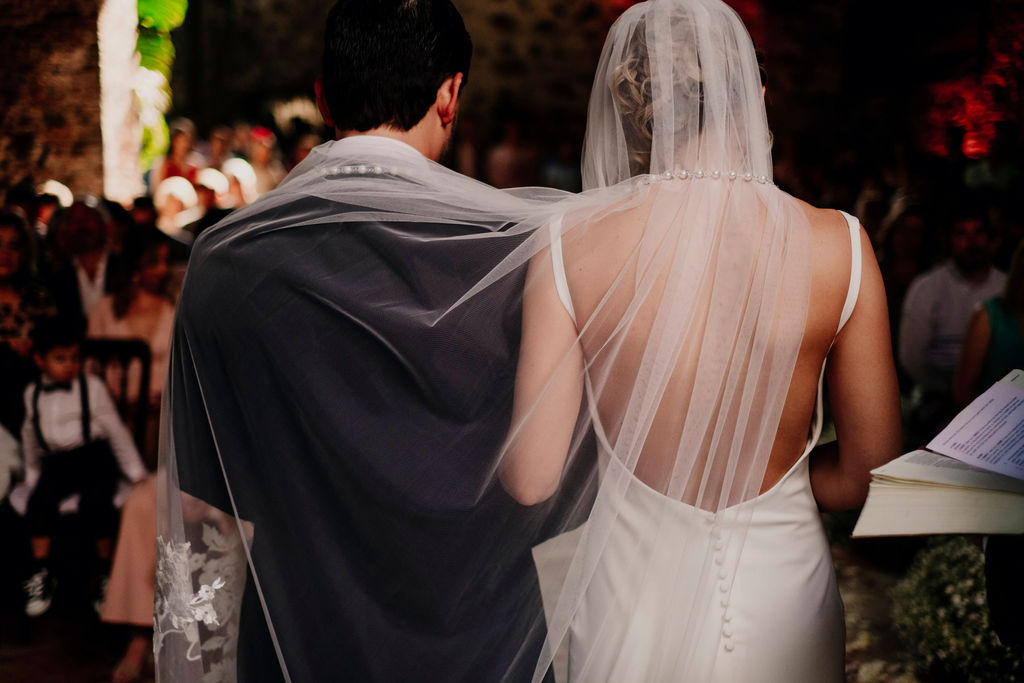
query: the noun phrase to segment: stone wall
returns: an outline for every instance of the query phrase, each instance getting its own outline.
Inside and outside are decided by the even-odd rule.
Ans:
[[[0,136],[0,194],[27,177],[33,184],[52,177],[67,185],[75,192],[101,193],[103,189],[103,153],[100,118],[100,82],[97,25],[102,0],[5,0],[0,15]]]

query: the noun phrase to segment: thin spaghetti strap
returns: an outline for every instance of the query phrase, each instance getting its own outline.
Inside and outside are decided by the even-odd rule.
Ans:
[[[555,284],[558,296],[573,322],[577,322],[568,286],[562,249],[561,235],[563,219],[559,215],[549,224],[550,250]]]
[[[859,296],[862,270],[862,256],[860,244],[860,225],[858,219],[845,212],[840,211],[848,223],[851,243],[851,262],[850,281],[847,294],[836,335],[841,331],[851,316]],[[817,388],[812,430],[808,441],[801,459],[807,457],[819,439],[823,428],[823,388],[827,358],[822,364]]]
[[[860,225],[858,219],[848,213],[839,211],[845,218],[849,226],[851,245],[851,263],[850,280],[847,296],[841,316],[837,332],[841,331],[853,313],[859,294],[862,270],[862,257],[860,241]]]

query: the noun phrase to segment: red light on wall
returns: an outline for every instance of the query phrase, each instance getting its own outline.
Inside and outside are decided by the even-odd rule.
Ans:
[[[941,156],[948,156],[953,150],[948,149],[950,129],[959,129],[962,133],[961,151],[967,158],[978,159],[989,156],[997,134],[997,123],[1004,121],[1020,121],[1024,104],[1024,19],[1024,5],[1017,3],[996,3],[994,5],[993,29],[987,45],[988,51],[984,70],[976,76],[935,84],[930,89],[932,103],[927,115],[925,144],[932,153]]]
[[[980,159],[985,157],[989,152],[991,145],[991,139],[978,132],[970,132],[965,135],[962,147],[962,150],[965,156],[972,159]]]

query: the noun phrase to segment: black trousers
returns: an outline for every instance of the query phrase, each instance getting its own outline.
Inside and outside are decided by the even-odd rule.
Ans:
[[[117,532],[118,517],[112,501],[120,476],[120,469],[107,441],[95,441],[81,447],[68,451],[48,453],[41,458],[41,476],[28,502],[26,517],[32,537],[49,537],[53,535],[60,517],[59,506],[61,501],[74,494],[80,495],[78,511],[85,530],[92,533],[95,538],[114,538]]]

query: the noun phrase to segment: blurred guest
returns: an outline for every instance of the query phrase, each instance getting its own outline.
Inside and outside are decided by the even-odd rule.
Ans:
[[[127,245],[126,258],[129,265],[128,276],[120,279],[112,294],[106,297],[96,306],[88,321],[88,338],[93,339],[138,339],[146,342],[151,351],[151,370],[149,387],[144,389],[148,393],[149,407],[147,414],[150,419],[142,439],[147,464],[154,465],[158,441],[157,432],[160,398],[168,367],[174,312],[173,296],[169,290],[172,281],[171,256],[174,243],[159,230],[140,228]],[[137,396],[132,390],[138,386],[141,368],[133,367],[125,368],[109,367],[106,379],[111,393],[116,397],[120,391],[122,372],[129,372],[129,401],[133,403]]]
[[[109,562],[117,523],[115,500],[121,478],[131,482],[141,481],[147,474],[130,434],[101,380],[81,374],[80,349],[81,333],[56,319],[36,327],[33,342],[33,357],[40,370],[40,379],[25,389],[26,416],[21,433],[26,478],[11,494],[11,504],[28,522],[32,539],[32,554],[36,564],[34,576],[25,584],[27,616],[39,616],[49,609],[55,584],[50,572],[51,541],[59,518],[73,507],[96,543],[97,555],[102,563]]]
[[[107,199],[101,199],[103,210],[108,220],[108,241],[111,253],[118,255],[122,253],[125,236],[132,231],[134,224],[131,212],[118,202]]]
[[[177,177],[183,177],[191,183],[195,182],[198,171],[203,162],[200,156],[193,151],[195,136],[195,125],[187,118],[177,118],[169,124],[170,140],[170,146],[167,155],[155,163],[149,175],[149,188],[157,188],[166,178]]]
[[[31,332],[36,320],[55,314],[55,308],[45,289],[34,278],[34,239],[24,218],[17,213],[4,211],[0,213],[0,342],[22,356],[27,356],[31,346]]]
[[[953,208],[949,233],[949,245],[951,258],[913,280],[904,299],[899,336],[899,362],[914,384],[910,431],[926,436],[940,427],[955,411],[952,393],[952,380],[958,361],[967,324],[976,306],[983,301],[1000,293],[1005,286],[1006,276],[991,266],[990,235],[987,212],[984,206],[974,201],[966,200]]]
[[[5,505],[13,482],[21,475],[22,465],[22,458],[20,450],[20,442],[6,429],[0,424],[0,505]],[[3,524],[0,524],[0,534],[4,534]],[[0,563],[0,572],[3,571],[3,563]],[[0,547],[4,547],[0,541]]]
[[[157,186],[153,196],[153,201],[157,212],[156,225],[160,230],[177,241],[187,245],[191,243],[191,235],[184,231],[184,227],[199,218],[202,212],[199,206],[199,200],[194,185],[181,177],[172,177],[164,180]]]
[[[35,375],[35,366],[31,359],[31,335],[38,322],[57,313],[57,308],[45,287],[35,279],[33,269],[33,235],[24,218],[13,212],[3,210],[0,214],[0,379],[0,422],[9,432],[17,434],[24,416],[22,392]]]
[[[230,153],[232,157],[247,159],[248,158],[252,127],[248,122],[243,121],[239,121],[234,124],[231,130]]]
[[[284,167],[277,158],[276,136],[267,128],[261,126],[252,129],[250,147],[249,160],[257,179],[257,190],[260,195],[264,194],[275,188],[283,179],[286,173]]]
[[[65,184],[53,179],[48,179],[39,185],[37,192],[38,195],[50,195],[56,197],[60,207],[66,208],[72,204],[74,199],[73,193]]]
[[[35,214],[38,194],[32,181],[31,177],[25,177],[8,189],[3,199],[4,210],[18,212],[28,220],[30,225]]]
[[[56,211],[60,209],[69,207],[73,202],[73,196],[69,188],[55,180],[48,180],[39,187],[34,214],[34,227],[37,234],[45,238],[49,222]]]
[[[134,199],[131,211],[131,218],[135,226],[156,226],[157,212],[151,195],[144,195]]]
[[[83,325],[95,304],[108,292],[112,275],[118,267],[118,258],[110,249],[108,218],[95,200],[78,200],[53,216],[47,238],[53,261],[47,282],[58,309],[58,313],[70,323]]]
[[[237,208],[251,203],[257,199],[259,195],[256,175],[251,165],[242,158],[233,158],[226,161],[221,170],[229,181],[229,187],[228,196],[223,205],[227,208]]]
[[[205,161],[208,168],[220,170],[224,162],[231,158],[231,148],[232,129],[226,126],[217,126],[211,131]]]
[[[108,623],[125,624],[131,626],[131,636],[123,654],[112,675],[112,683],[134,683],[142,679],[147,658],[153,651],[153,620],[154,582],[156,571],[155,545],[157,481],[151,477],[136,485],[123,506],[121,522],[107,590],[101,613],[101,620]]]
[[[174,310],[173,297],[169,290],[170,260],[173,244],[165,234],[157,230],[140,228],[128,243],[126,253],[128,277],[120,278],[112,293],[99,302],[88,319],[88,338],[140,339],[146,341],[152,353],[152,372],[148,392],[154,403],[158,403],[168,364]]]
[[[959,405],[964,406],[1013,369],[1024,369],[1024,244],[1015,251],[1003,293],[986,300],[975,311],[968,324],[953,384],[954,397]]]
[[[33,565],[29,535],[25,522],[10,505],[8,498],[12,483],[21,475],[22,465],[20,443],[4,426],[0,426],[0,546],[4,552],[3,559],[0,563],[0,614],[15,614],[15,640],[21,643],[27,643],[29,634],[28,620],[24,612],[24,598],[21,586],[33,573]]]
[[[891,329],[895,348],[898,349],[900,314],[907,290],[913,280],[931,265],[931,255],[926,243],[928,220],[925,210],[909,197],[897,201],[882,221],[877,236],[877,255],[886,291]]]
[[[193,239],[197,237],[207,228],[216,224],[231,212],[231,208],[222,208],[224,204],[228,202],[230,184],[226,176],[219,171],[212,168],[202,169],[198,175],[196,190],[199,206],[202,211],[202,215],[183,229],[190,234]]]

